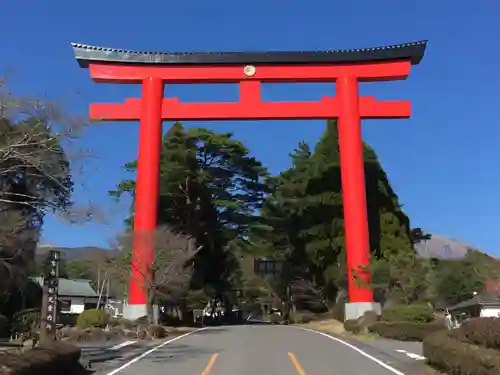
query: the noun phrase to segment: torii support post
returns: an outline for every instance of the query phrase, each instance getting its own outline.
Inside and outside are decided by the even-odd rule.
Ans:
[[[140,121],[139,149],[134,224],[134,249],[127,318],[134,318],[146,315],[147,294],[145,279],[149,278],[149,268],[154,258],[154,246],[152,238],[157,218],[161,125],[163,121],[194,120],[330,119],[338,117],[342,184],[349,284],[349,302],[346,306],[346,319],[354,319],[371,310],[380,312],[380,305],[374,303],[369,273],[370,254],[361,127],[361,119],[396,118],[409,118],[411,110],[409,101],[378,102],[372,97],[359,97],[358,83],[404,79],[408,76],[411,66],[419,63],[425,51],[426,41],[380,48],[346,51],[309,52],[221,53],[207,54],[143,53],[73,44],[77,59],[82,67],[89,68],[91,77],[97,82],[142,84],[142,99],[125,99],[124,104],[91,104],[90,119],[114,121]],[[240,101],[236,103],[181,103],[176,98],[163,98],[163,86],[170,83],[240,83]],[[324,97],[318,102],[262,102],[260,95],[261,83],[268,82],[337,82],[337,93],[335,97]]]

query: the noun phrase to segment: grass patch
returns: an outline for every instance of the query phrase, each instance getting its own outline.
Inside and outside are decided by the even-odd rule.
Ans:
[[[372,333],[364,334],[360,334],[356,335],[352,333],[345,330],[343,323],[337,320],[333,319],[326,319],[319,321],[312,321],[307,323],[299,324],[295,324],[295,326],[306,328],[337,336],[348,338],[355,338],[359,340],[372,340],[377,339],[380,337]]]

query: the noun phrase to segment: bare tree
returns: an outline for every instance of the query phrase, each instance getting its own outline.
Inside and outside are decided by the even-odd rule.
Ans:
[[[143,259],[134,259],[132,249],[135,241],[136,246],[139,240],[146,241],[150,239],[133,237],[132,233],[119,237],[118,244],[119,251],[116,257],[110,260],[107,264],[110,277],[115,280],[119,280],[124,284],[128,282],[131,274],[137,275],[137,281],[148,295],[148,320],[153,323],[153,305],[160,301],[177,301],[187,292],[193,269],[192,258],[202,247],[196,247],[195,239],[184,235],[176,233],[166,226],[157,229],[151,237],[154,247],[154,253],[150,267]]]
[[[49,213],[73,223],[84,222],[96,218],[96,209],[91,205],[77,205],[71,200],[74,187],[74,176],[83,170],[83,162],[91,156],[89,151],[79,147],[77,141],[82,132],[89,123],[86,119],[68,114],[56,101],[17,96],[7,90],[5,78],[0,78],[0,264],[1,270],[0,289],[9,290],[24,283],[33,266],[34,256],[44,218]]]
[[[70,163],[77,167],[78,162],[90,156],[88,151],[74,147],[75,141],[89,122],[81,118],[67,114],[56,102],[15,96],[5,90],[4,83],[0,79],[0,174],[1,178],[0,201],[3,205],[14,205],[30,209],[42,215],[59,210],[67,219],[74,220],[70,198],[74,185],[72,177],[76,170],[70,170]],[[16,184],[25,183],[24,189],[20,189]],[[40,190],[44,190],[44,194],[40,194]]]
[[[325,292],[325,288],[301,277],[295,277],[292,281],[290,287],[291,293],[296,299],[298,303],[304,303],[313,304],[326,310],[328,310],[328,299]]]

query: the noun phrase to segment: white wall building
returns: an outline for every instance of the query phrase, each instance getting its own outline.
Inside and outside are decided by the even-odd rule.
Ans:
[[[487,293],[478,294],[472,298],[450,307],[447,309],[451,316],[453,324],[460,325],[465,320],[478,317],[500,317],[500,292],[485,292]]]
[[[73,280],[69,279],[59,278],[59,296],[58,300],[61,312],[64,313],[78,314],[85,310],[96,308],[99,300],[99,294],[92,288],[90,280],[78,279]],[[43,277],[37,277],[36,280],[40,286],[43,286]],[[101,300],[101,304],[105,304],[105,295]]]

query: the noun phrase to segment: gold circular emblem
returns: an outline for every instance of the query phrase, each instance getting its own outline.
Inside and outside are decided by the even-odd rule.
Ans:
[[[256,74],[256,70],[255,66],[251,65],[248,65],[244,67],[244,74],[247,76],[254,76]]]

